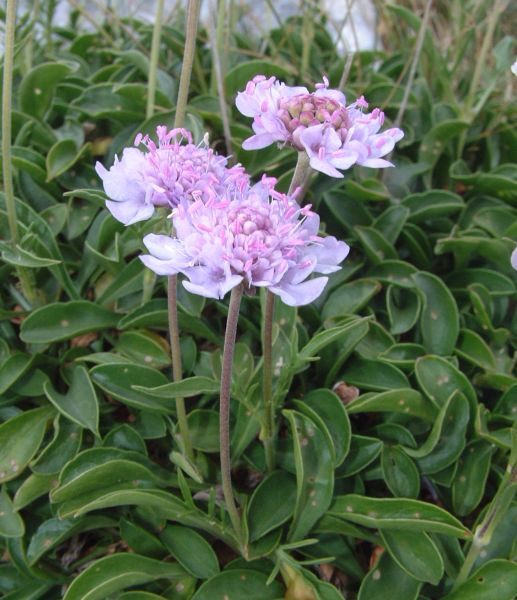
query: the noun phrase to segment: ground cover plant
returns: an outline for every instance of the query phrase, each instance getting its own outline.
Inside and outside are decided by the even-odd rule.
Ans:
[[[6,599],[54,599],[335,600],[513,600],[516,596],[517,467],[516,282],[517,143],[513,38],[516,14],[508,2],[378,3],[380,50],[348,53],[332,37],[337,27],[319,7],[304,2],[295,16],[283,18],[267,3],[277,22],[269,32],[240,5],[224,2],[198,25],[198,2],[170,7],[159,1],[152,20],[122,16],[98,2],[96,16],[74,1],[66,25],[56,25],[55,2],[38,2],[25,12],[8,0],[4,23],[0,248],[0,590]]]

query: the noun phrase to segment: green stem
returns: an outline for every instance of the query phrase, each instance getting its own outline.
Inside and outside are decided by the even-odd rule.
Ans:
[[[148,119],[153,115],[155,102],[156,88],[160,46],[161,32],[163,18],[164,0],[158,0],[157,2],[155,20],[153,30],[150,61],[149,69],[147,102],[146,113],[146,118]]]
[[[275,414],[273,400],[273,392],[272,379],[273,375],[272,362],[272,334],[275,296],[267,289],[264,312],[262,349],[263,347],[263,396],[265,412],[264,413],[264,438],[263,440],[265,451],[267,471],[271,473],[275,467]]]
[[[230,436],[230,395],[233,360],[240,304],[243,293],[243,285],[241,284],[233,288],[231,294],[225,334],[222,364],[220,391],[220,453],[221,473],[223,492],[227,509],[237,538],[242,546],[243,540],[243,535],[240,518],[233,493],[231,477]]]
[[[517,487],[517,453],[514,449],[510,458],[509,464],[497,492],[489,506],[483,519],[476,529],[472,542],[453,589],[455,589],[467,580],[474,565],[477,559],[483,550],[490,542],[494,531],[504,517],[513,500]]]
[[[305,151],[299,151],[296,165],[292,180],[289,188],[288,195],[293,195],[298,189],[298,194],[296,198],[297,202],[300,204],[310,177],[313,174],[309,163],[310,159]]]
[[[178,94],[174,126],[181,127],[184,125],[192,68],[196,47],[196,41],[199,16],[200,0],[190,0],[188,6],[186,29],[186,36],[183,61]]]
[[[184,126],[189,87],[196,44],[197,28],[200,4],[200,0],[190,0],[188,8],[185,47],[184,58],[181,72],[174,124],[175,129]],[[182,380],[182,369],[177,300],[177,276],[168,276],[168,307],[169,327],[173,375],[173,379],[176,383]],[[194,457],[186,413],[184,398],[176,398],[175,400],[179,431],[187,459],[193,462]]]
[[[2,102],[2,172],[4,193],[8,223],[13,249],[16,253],[16,246],[19,241],[19,236],[13,182],[11,154],[12,108],[12,89],[16,16],[16,0],[7,0],[4,46],[4,60]],[[37,294],[30,271],[19,266],[16,270],[24,296],[32,307],[37,303]]]
[[[483,38],[483,42],[478,56],[476,56],[474,73],[471,80],[469,91],[464,104],[463,111],[465,116],[470,123],[475,115],[475,113],[472,109],[482,73],[486,68],[486,62],[487,56],[493,46],[493,35],[501,14],[508,5],[508,0],[497,0],[489,13],[489,18],[486,32]],[[463,130],[459,137],[457,158],[461,158],[464,146],[466,141],[467,131]]]
[[[173,376],[175,382],[181,381],[182,377],[182,369],[181,352],[179,332],[177,304],[177,275],[168,277],[168,307],[169,327],[171,351]],[[187,458],[192,462],[194,458],[186,412],[185,403],[183,398],[175,398],[178,423],[181,440]]]

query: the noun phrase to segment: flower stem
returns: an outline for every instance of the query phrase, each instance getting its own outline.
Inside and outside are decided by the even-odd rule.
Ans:
[[[482,551],[490,542],[494,531],[505,515],[513,500],[517,487],[517,433],[514,437],[514,447],[512,451],[509,463],[498,490],[487,510],[483,519],[476,529],[471,545],[453,588],[454,590],[467,580],[474,564]]]
[[[299,151],[296,165],[292,180],[289,188],[288,195],[293,195],[298,189],[299,191],[296,200],[300,204],[310,177],[312,173],[309,162],[309,157],[305,151]]]
[[[241,284],[233,288],[231,294],[225,334],[222,364],[220,391],[220,453],[221,473],[223,492],[227,509],[237,538],[242,545],[243,535],[239,513],[234,498],[231,479],[230,434],[230,396],[232,369],[238,319],[241,300],[243,293],[243,285]]]
[[[196,47],[196,41],[199,16],[200,0],[189,0],[187,17],[185,46],[177,100],[174,127],[183,127],[185,119],[189,87]]]
[[[182,377],[182,366],[177,307],[177,276],[173,275],[168,277],[168,307],[169,327],[171,351],[173,376],[175,382],[181,381]],[[175,402],[180,436],[185,453],[187,458],[192,462],[194,458],[186,413],[184,398],[176,398]]]
[[[13,184],[11,155],[12,91],[14,52],[16,16],[16,0],[7,0],[5,22],[3,83],[2,94],[2,167],[3,187],[8,223],[13,249],[16,253],[16,246],[19,240],[19,235],[16,211],[16,207]],[[32,307],[37,304],[38,296],[31,273],[27,268],[17,267],[17,273],[24,296]]]
[[[275,296],[267,289],[264,312],[262,347],[263,349],[263,397],[265,410],[264,415],[265,419],[263,440],[265,451],[267,471],[270,473],[275,469],[275,414],[273,400],[272,378],[273,374],[272,367],[272,332],[274,312],[274,306]]]
[[[200,0],[190,0],[188,7],[185,47],[175,114],[174,127],[183,127],[186,113],[186,108],[196,42],[198,20],[199,16]],[[178,321],[177,294],[177,275],[168,277],[168,308],[170,343],[171,347],[173,378],[174,382],[182,381],[182,369],[180,339]],[[186,456],[193,463],[194,457],[186,413],[184,398],[176,398],[175,400],[179,431]]]
[[[164,0],[157,0],[155,20],[153,28],[150,62],[149,69],[146,117],[148,119],[153,115],[155,102],[157,75],[159,56],[161,32],[163,17]]]

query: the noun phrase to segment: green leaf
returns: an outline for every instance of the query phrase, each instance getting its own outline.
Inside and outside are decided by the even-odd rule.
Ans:
[[[335,393],[327,389],[310,390],[311,391],[303,397],[303,403],[311,408],[323,421],[329,432],[333,442],[336,456],[335,467],[341,465],[349,452],[351,440],[351,425],[345,408],[342,402]]]
[[[160,534],[160,538],[174,558],[179,562],[184,569],[198,579],[209,579],[219,573],[219,566],[217,557],[210,544],[198,533],[191,529],[177,525],[170,525]]]
[[[447,355],[451,355],[455,347],[459,332],[459,316],[456,303],[450,291],[439,278],[430,273],[420,272],[412,276],[413,280],[420,291],[424,302],[420,318],[420,325],[422,333],[423,343],[429,353]]]
[[[387,549],[396,563],[410,576],[420,581],[428,582],[434,585],[438,584],[443,576],[444,570],[444,564],[439,551],[432,539],[424,532],[401,531],[391,530],[384,530],[380,532],[383,541]]]
[[[417,458],[421,472],[427,474],[439,472],[453,463],[460,455],[465,445],[465,433],[469,418],[469,407],[465,396],[459,392],[454,392],[441,409],[430,434],[422,446],[418,449],[406,448],[406,453],[410,456]]]
[[[115,327],[118,320],[118,316],[92,302],[84,301],[70,301],[72,302],[50,304],[34,310],[22,323],[20,333],[21,339],[27,343],[47,343],[66,340],[86,333]]]
[[[397,259],[398,255],[392,244],[385,239],[381,232],[373,227],[365,226],[356,226],[354,231],[363,247],[365,253],[368,258],[373,264],[377,264],[381,263],[385,260]]]
[[[411,277],[418,271],[416,269],[412,264],[398,260],[386,260],[376,265],[368,271],[368,277],[372,279],[377,279],[381,282],[387,284],[391,284],[406,288],[413,288],[414,284]]]
[[[26,411],[8,420],[0,425],[0,483],[6,482],[19,476],[33,457],[39,448],[44,436],[48,420],[53,416],[54,410],[47,406]]]
[[[91,564],[74,579],[64,595],[64,600],[104,600],[112,594],[132,586],[162,579],[174,580],[181,578],[184,574],[183,569],[174,563],[163,562],[139,555],[126,553],[118,553],[103,558]]]
[[[36,564],[43,556],[54,548],[73,536],[83,532],[114,526],[117,522],[110,518],[102,516],[89,516],[78,519],[64,519],[52,518],[43,522],[32,536],[27,551],[27,559],[30,565]]]
[[[267,77],[275,76],[280,80],[284,81],[290,77],[290,71],[273,62],[262,60],[248,60],[237,65],[227,72],[225,79],[225,89],[228,97],[232,97],[240,91],[244,91],[247,83],[255,77],[257,73],[263,74]]]
[[[290,474],[284,471],[275,471],[265,478],[254,491],[247,508],[247,516],[250,538],[252,542],[260,538],[287,521],[293,515],[296,496],[296,481]],[[279,503],[279,498],[283,499]]]
[[[12,502],[8,495],[6,490],[2,487],[0,491],[0,536],[7,538],[18,538],[24,536],[25,529],[23,521],[19,514],[15,510]]]
[[[173,396],[165,399],[155,397],[143,392],[139,392],[134,389],[137,385],[147,388],[153,388],[167,385],[167,378],[160,372],[152,368],[133,364],[118,362],[99,365],[90,370],[90,374],[93,382],[109,395],[132,407],[164,414],[175,412]]]
[[[32,364],[34,357],[25,353],[15,352],[6,359],[0,367],[0,394],[4,394],[9,388],[25,374]]]
[[[384,445],[381,456],[381,466],[384,480],[387,486],[394,496],[400,497],[417,498],[420,491],[420,475],[418,470],[412,459],[405,453],[403,449],[397,446]]]
[[[422,583],[406,574],[392,558],[388,552],[384,552],[380,558],[378,563],[372,568],[363,580],[359,591],[358,600],[384,600],[388,599],[407,600],[416,600]]]
[[[374,461],[381,452],[383,445],[379,439],[360,435],[352,435],[351,438],[350,450],[345,461],[336,473],[336,477],[340,478],[352,476],[361,471]]]
[[[500,559],[490,561],[477,570],[468,580],[442,599],[444,600],[514,600],[517,587],[517,564],[514,562]]]
[[[455,119],[450,119],[437,124],[429,131],[425,135],[422,140],[418,157],[418,162],[424,162],[429,164],[431,168],[435,165],[444,150],[447,143],[464,131],[470,126],[468,122]]]
[[[187,418],[190,434],[192,447],[196,449],[205,452],[211,453],[219,451],[219,415],[215,410],[201,409],[196,409],[188,413]]]
[[[331,502],[334,483],[334,474],[332,456],[332,451],[326,437],[313,421],[306,416],[292,410],[284,410],[283,414],[288,420],[293,441],[297,484],[297,493],[294,514],[289,533],[289,540],[296,540],[303,539],[317,520],[324,514]]]
[[[90,150],[91,143],[84,144],[78,152],[75,140],[70,139],[63,139],[56,142],[50,149],[46,158],[47,182],[61,175],[68,170]]]
[[[328,345],[339,340],[343,337],[349,335],[351,331],[361,327],[363,323],[367,322],[368,318],[363,318],[361,319],[352,319],[344,324],[339,326],[324,330],[314,335],[304,347],[300,350],[299,357],[302,361],[317,355],[320,351]]]
[[[465,449],[458,463],[458,467],[452,487],[452,501],[455,513],[461,516],[469,515],[478,505],[483,497],[490,468],[493,446],[482,440],[473,440]]]
[[[55,484],[56,480],[54,475],[44,475],[33,473],[26,478],[17,490],[13,499],[13,503],[16,510],[21,510],[45,494],[47,496],[49,492]]]
[[[39,119],[43,118],[51,103],[56,86],[68,75],[73,71],[72,65],[62,62],[50,62],[41,64],[31,69],[23,79],[19,89],[20,106],[23,111]]]
[[[355,399],[347,407],[348,414],[354,414],[364,412],[394,412],[404,414],[422,419],[426,421],[432,421],[435,419],[437,412],[430,402],[426,401],[418,391],[410,388],[402,388],[374,394],[366,394]]]
[[[158,398],[187,398],[204,394],[219,394],[220,383],[214,379],[201,376],[189,377],[178,382],[169,383],[158,387],[146,387],[139,385],[131,386],[134,390],[145,393],[147,395]]]
[[[409,499],[373,498],[353,494],[337,497],[326,513],[367,527],[381,529],[390,529],[406,531],[423,531],[443,533],[468,540],[471,536],[470,531],[464,527],[462,523],[445,510],[427,502]]]
[[[495,357],[492,351],[480,335],[473,331],[466,329],[461,329],[459,339],[455,352],[462,358],[486,370],[497,370],[496,361]]]
[[[99,425],[99,408],[97,396],[95,390],[89,377],[88,372],[84,366],[76,366],[73,370],[71,378],[71,384],[66,394],[60,394],[53,387],[48,380],[44,385],[44,390],[47,397],[56,408],[60,412],[67,418],[84,428],[89,429],[99,438],[98,423]]]
[[[352,282],[343,284],[331,293],[324,304],[321,317],[325,320],[337,316],[356,313],[368,303],[372,297],[380,291],[381,287],[378,282],[368,279],[360,279]]]
[[[391,285],[387,288],[386,303],[390,324],[390,333],[393,335],[399,335],[410,331],[416,323],[420,314],[421,306],[420,296],[407,289],[401,289],[395,286]]]
[[[378,360],[373,360],[357,358],[348,361],[342,377],[349,385],[355,385],[360,389],[380,391],[390,389],[409,388],[409,382],[404,373],[394,366],[388,363]]]
[[[441,357],[429,355],[417,359],[415,363],[415,371],[416,377],[420,386],[426,395],[433,403],[436,407],[442,407],[456,390],[461,391],[467,399],[470,407],[473,412],[477,406],[477,398],[476,393],[470,381],[463,372],[456,368],[453,364]]]
[[[191,599],[194,600],[276,600],[282,596],[282,587],[276,580],[268,584],[268,575],[259,571],[248,569],[230,569],[215,576],[203,584],[197,591]]]

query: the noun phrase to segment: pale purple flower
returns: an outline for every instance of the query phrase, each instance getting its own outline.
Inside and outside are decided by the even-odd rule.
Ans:
[[[125,148],[120,161],[117,156],[113,165],[108,171],[99,161],[96,165],[96,171],[103,181],[105,192],[110,199],[106,203],[107,207],[116,219],[127,225],[150,218],[154,212],[155,208],[160,206],[175,207],[180,201],[200,199],[207,201],[229,185],[242,186],[247,185],[249,179],[240,165],[227,169],[228,158],[218,155],[209,147],[206,137],[200,145],[193,144],[191,133],[184,129],[175,129],[168,131],[165,126],[158,126],[157,131],[158,145],[147,136],[138,135],[135,140],[135,148]]]
[[[515,248],[511,256],[511,264],[514,269],[517,270],[517,248]]]
[[[243,282],[248,290],[257,287],[266,287],[281,298],[286,304],[294,306],[308,304],[320,295],[329,277],[323,276],[309,278],[313,273],[328,274],[336,271],[349,252],[348,245],[331,237],[318,236],[319,217],[307,207],[300,208],[294,199],[275,191],[269,178],[241,191],[234,190],[209,203],[198,201],[191,204],[181,203],[172,213],[176,239],[163,235],[148,234],[143,240],[150,253],[141,257],[144,264],[160,275],[171,275],[181,273],[187,278],[182,284],[190,292],[211,298],[221,298],[234,287]]]
[[[393,150],[395,143],[403,137],[403,132],[396,127],[379,133],[384,121],[384,113],[376,108],[370,114],[363,111],[369,106],[363,96],[347,107],[345,95],[338,90],[328,89],[328,78],[316,85],[316,91],[310,93],[305,87],[289,87],[272,77],[257,76],[247,84],[246,89],[237,95],[236,106],[242,114],[253,117],[253,129],[255,134],[243,142],[243,149],[259,149],[276,142],[307,152],[312,168],[334,177],[342,177],[338,170],[346,170],[354,164],[377,168],[393,166],[390,162],[381,158]]]

